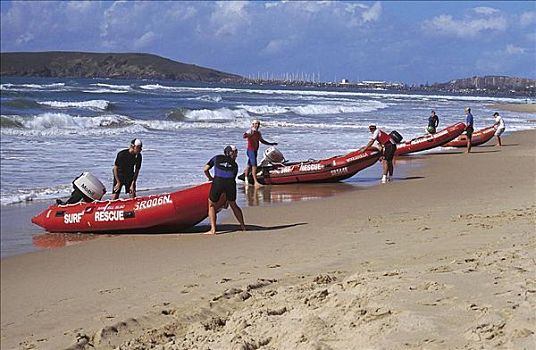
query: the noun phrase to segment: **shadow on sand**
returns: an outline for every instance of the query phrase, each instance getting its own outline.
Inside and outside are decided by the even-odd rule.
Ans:
[[[268,231],[279,230],[309,224],[302,221],[302,223],[289,224],[285,225],[270,226],[250,225],[246,224],[246,232],[257,231]],[[237,224],[223,224],[217,226],[217,235],[225,234],[233,232],[241,232],[240,226]],[[205,230],[200,230],[200,232],[206,232],[211,228],[208,226],[200,226],[199,228]]]

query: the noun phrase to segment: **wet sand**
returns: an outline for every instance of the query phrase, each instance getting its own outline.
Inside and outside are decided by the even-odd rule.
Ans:
[[[143,349],[158,345],[165,349],[406,349],[496,348],[529,349],[535,348],[536,270],[535,199],[536,131],[524,131],[505,136],[503,148],[494,146],[494,140],[466,155],[460,149],[418,157],[425,163],[390,183],[337,194],[320,199],[272,206],[244,208],[248,232],[240,232],[231,215],[224,218],[220,226],[222,234],[210,237],[199,234],[203,229],[177,235],[108,237],[62,248],[1,259],[1,348],[77,349]]]
[[[499,110],[514,112],[529,113],[536,113],[536,104],[532,103],[528,103],[524,104],[494,104],[489,107]]]

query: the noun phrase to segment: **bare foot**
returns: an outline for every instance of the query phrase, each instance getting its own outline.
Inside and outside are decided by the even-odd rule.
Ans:
[[[214,231],[210,230],[204,233],[202,234],[207,235],[214,235],[217,233]]]
[[[259,188],[264,186],[263,185],[259,183],[256,183],[255,186],[255,188]]]

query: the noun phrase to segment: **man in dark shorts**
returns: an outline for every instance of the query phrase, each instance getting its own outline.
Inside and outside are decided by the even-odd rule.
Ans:
[[[113,169],[113,193],[112,198],[113,200],[118,199],[123,185],[125,188],[125,193],[129,194],[131,199],[132,198],[136,197],[136,184],[142,162],[142,143],[140,139],[133,139],[128,149],[122,150],[117,154]]]
[[[212,158],[204,167],[204,172],[209,181],[213,182],[210,190],[208,202],[208,213],[211,230],[204,234],[216,234],[216,205],[222,194],[226,194],[226,202],[231,208],[243,231],[246,231],[242,211],[236,203],[236,177],[238,173],[238,166],[236,162],[238,151],[234,145],[230,145],[225,147],[223,155],[218,155]],[[214,168],[214,177],[210,173],[210,168]]]
[[[389,182],[391,177],[393,176],[394,167],[393,166],[393,160],[396,150],[396,142],[392,139],[390,135],[377,128],[375,124],[369,124],[369,130],[372,134],[371,138],[367,145],[359,149],[363,151],[377,143],[381,146],[377,147],[380,148],[382,152],[382,162],[383,170],[381,183]]]
[[[465,123],[466,125],[465,133],[466,131],[467,141],[467,153],[470,153],[471,149],[471,145],[472,135],[474,130],[473,125],[474,122],[472,113],[471,112],[471,108],[466,107],[468,108],[463,109],[466,115]]]

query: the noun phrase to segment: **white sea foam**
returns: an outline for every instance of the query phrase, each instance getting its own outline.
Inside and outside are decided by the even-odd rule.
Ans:
[[[86,135],[113,135],[128,132],[134,133],[146,130],[145,122],[140,120],[133,120],[128,117],[114,114],[102,115],[94,117],[86,117],[74,116],[64,113],[44,113],[29,118],[25,117],[9,115],[2,115],[2,117],[9,119],[23,126],[23,128],[1,128],[1,135],[53,136],[79,134]]]
[[[44,105],[56,108],[81,108],[95,110],[105,110],[111,107],[111,102],[104,100],[89,100],[87,101],[48,101],[38,102],[39,104]]]
[[[259,106],[243,105],[238,105],[237,107],[244,109],[250,113],[259,114],[282,114],[291,112],[300,115],[321,115],[348,113],[361,113],[374,111],[388,107],[388,105],[382,102],[376,101],[353,101],[353,103],[337,104],[312,104],[296,106],[279,106],[263,105]]]
[[[2,89],[6,88],[18,88],[37,89],[43,89],[61,87],[65,86],[65,84],[63,83],[42,84],[16,84],[9,83],[5,84],[0,85]]]
[[[158,84],[149,84],[147,85],[141,85],[140,88],[146,90],[160,90],[174,92],[185,92],[187,91],[205,93],[246,93],[268,95],[316,96],[328,96],[335,97],[339,96],[352,97],[387,98],[392,98],[408,100],[415,100],[424,101],[441,99],[452,101],[498,102],[515,103],[524,102],[524,99],[518,98],[499,97],[477,96],[469,96],[463,95],[459,96],[449,95],[434,95],[412,94],[399,93],[377,92],[338,91],[328,90],[303,90],[281,89],[253,89],[206,87],[187,87],[169,86]]]
[[[0,84],[0,90],[3,91],[52,91],[50,92],[57,91],[63,91],[65,86],[64,83],[40,84],[17,84],[8,83],[4,84]]]
[[[16,193],[2,193],[0,200],[0,205],[6,205],[29,202],[35,200],[51,200],[56,198],[65,197],[69,196],[73,188],[69,185],[63,185],[59,186],[47,188],[31,189],[26,190],[22,189],[16,191]]]
[[[236,109],[232,110],[227,108],[219,108],[221,109],[211,110],[206,109],[196,110],[190,110],[185,112],[185,117],[193,121],[226,121],[238,119],[245,119],[249,118],[249,114],[245,110],[241,109]]]
[[[95,84],[90,84],[93,86],[103,87],[113,89],[126,90],[130,90],[132,89],[130,85],[118,85],[102,83],[97,83]]]
[[[116,89],[99,88],[101,89],[86,90],[82,90],[82,92],[87,93],[92,93],[101,94],[105,93],[122,94],[127,93],[130,91],[128,90],[119,90],[121,89],[115,90]]]
[[[222,100],[222,96],[220,95],[203,95],[198,97],[192,98],[189,100],[196,100],[210,102],[221,102]]]

